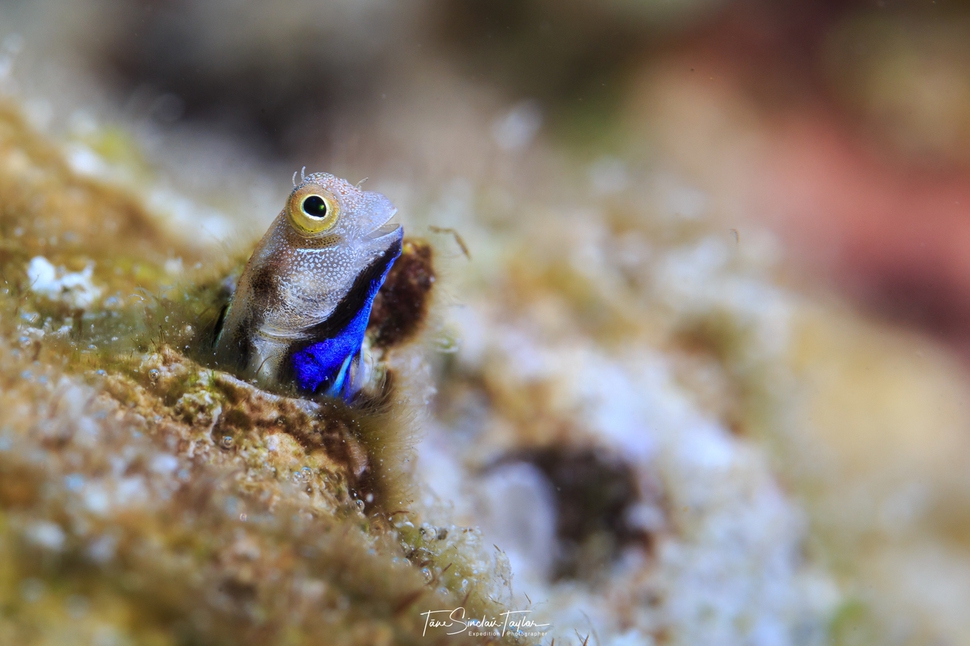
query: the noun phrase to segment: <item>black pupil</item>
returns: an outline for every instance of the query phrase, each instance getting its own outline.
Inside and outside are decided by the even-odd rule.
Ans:
[[[311,195],[304,200],[302,204],[303,211],[309,216],[317,218],[324,218],[327,214],[327,206],[325,201],[320,197],[316,195]]]

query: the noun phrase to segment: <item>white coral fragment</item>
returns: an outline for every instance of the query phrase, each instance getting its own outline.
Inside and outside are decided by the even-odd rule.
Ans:
[[[94,284],[92,280],[94,265],[89,263],[81,272],[68,272],[64,267],[55,267],[52,263],[42,256],[36,256],[29,263],[27,271],[31,291],[54,300],[59,300],[77,309],[87,309],[102,296],[102,289]]]

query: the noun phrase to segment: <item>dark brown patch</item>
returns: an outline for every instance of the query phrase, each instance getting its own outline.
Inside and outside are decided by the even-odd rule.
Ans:
[[[250,279],[251,298],[256,302],[260,303],[263,307],[272,308],[281,304],[281,296],[277,287],[276,280],[276,267],[269,263],[264,263],[261,267],[255,268]]]
[[[0,465],[0,505],[4,510],[19,509],[29,509],[35,504],[39,496],[42,483],[41,479],[36,478],[34,472],[26,465],[11,461]]]
[[[641,528],[631,525],[628,514],[635,503],[660,501],[643,500],[634,469],[619,456],[591,448],[548,447],[517,452],[501,462],[530,462],[545,474],[556,491],[558,554],[554,578],[592,579],[628,545],[638,544],[649,550],[654,539]]]
[[[390,271],[383,286],[374,300],[368,331],[374,341],[375,346],[386,348],[401,344],[413,338],[426,320],[431,290],[435,281],[432,247],[427,243],[419,240],[409,240],[404,243],[402,254]]]

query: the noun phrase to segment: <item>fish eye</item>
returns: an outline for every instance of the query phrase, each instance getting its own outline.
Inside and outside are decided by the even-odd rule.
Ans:
[[[319,188],[311,186],[296,191],[291,195],[287,209],[291,223],[305,234],[316,234],[332,229],[338,220],[339,210],[336,203],[330,195]]]
[[[329,210],[326,201],[320,196],[314,194],[304,198],[301,206],[303,213],[312,218],[322,219],[326,217]]]

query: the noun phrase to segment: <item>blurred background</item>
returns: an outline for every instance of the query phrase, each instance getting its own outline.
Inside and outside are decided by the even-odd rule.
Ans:
[[[879,316],[924,330],[966,355],[970,314],[970,259],[967,254],[970,147],[970,47],[965,38],[970,13],[964,2],[799,0],[783,3],[747,0],[512,0],[455,2],[419,0],[404,5],[371,0],[289,1],[284,8],[244,0],[55,2],[7,0],[1,4],[8,49],[19,49],[20,83],[34,86],[47,103],[33,106],[41,123],[85,105],[140,123],[142,139],[177,151],[175,141],[205,139],[210,152],[216,138],[237,163],[353,170],[398,163],[398,178],[443,180],[450,175],[472,179],[499,172],[483,144],[441,154],[433,123],[483,118],[501,149],[524,149],[538,135],[587,164],[606,188],[635,178],[627,168],[660,167],[682,174],[705,193],[705,210],[731,224],[753,221],[772,227],[808,274],[829,283]]]
[[[592,611],[599,590],[630,588],[630,608],[664,605],[643,591],[661,589],[697,615],[671,603],[639,628],[658,643],[970,643],[970,384],[970,15],[970,4],[956,1],[768,0],[291,0],[280,4],[247,0],[1,0],[0,88],[19,100],[32,126],[64,141],[73,170],[148,191],[145,200],[201,249],[250,245],[282,205],[294,169],[326,170],[387,194],[400,208],[409,233],[435,238],[444,271],[442,300],[457,321],[439,325],[426,393],[436,416],[420,449],[431,483],[444,496],[472,483],[478,497],[455,503],[460,522],[479,523],[508,551],[517,582],[560,605],[589,611],[604,643],[642,643],[615,604]],[[593,355],[620,374],[584,413],[569,408],[586,390],[556,379]],[[500,501],[532,496],[555,511],[505,522]],[[597,580],[599,566],[627,559],[639,578]],[[729,607],[735,596],[762,614],[749,632]],[[455,227],[472,255],[467,268],[458,244],[427,227]],[[713,500],[694,516],[686,512],[698,481]],[[612,509],[583,524],[602,492],[588,485],[604,484]],[[706,613],[724,618],[722,640],[698,628]],[[721,473],[714,435],[728,447],[737,472]],[[682,569],[666,545],[697,547]],[[732,576],[703,578],[742,552]],[[643,563],[666,563],[666,589]],[[452,481],[438,477],[442,463],[464,471]],[[749,455],[751,445],[769,454],[768,468]],[[778,568],[765,545],[779,547]]]

